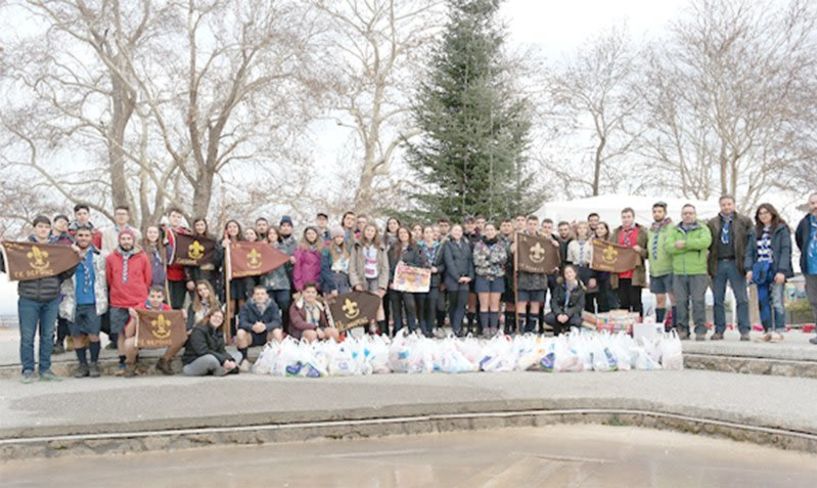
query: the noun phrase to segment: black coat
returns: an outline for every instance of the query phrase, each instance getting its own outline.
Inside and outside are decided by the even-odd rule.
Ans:
[[[463,237],[458,243],[452,240],[445,241],[443,252],[443,258],[445,266],[444,282],[447,290],[457,290],[461,286],[469,286],[458,283],[460,278],[465,277],[474,278],[474,271],[472,249],[469,242]]]
[[[241,309],[239,316],[239,328],[251,332],[253,326],[256,322],[260,322],[264,324],[267,332],[277,328],[281,327],[281,313],[275,301],[271,299],[268,300],[266,308],[263,311],[258,308],[251,298]]]
[[[209,324],[202,324],[193,327],[188,338],[182,360],[185,365],[191,363],[198,358],[209,354],[214,356],[218,359],[219,363],[223,365],[225,361],[233,359],[231,355],[227,353],[222,333],[217,330],[212,328]]]
[[[388,253],[389,267],[389,283],[393,282],[397,264],[401,261],[410,266],[422,268],[429,268],[430,266],[425,257],[416,244],[409,246],[401,252],[398,249],[399,243],[395,243]]]
[[[560,280],[552,291],[551,310],[555,315],[564,314],[570,317],[580,316],[585,306],[585,291],[581,283],[571,292],[568,301],[567,306],[565,306],[565,300],[567,292],[567,287],[565,283]]]
[[[795,241],[800,251],[800,269],[804,275],[808,269],[807,263],[809,239],[810,235],[809,214],[806,214],[804,218],[799,223],[795,232]]]

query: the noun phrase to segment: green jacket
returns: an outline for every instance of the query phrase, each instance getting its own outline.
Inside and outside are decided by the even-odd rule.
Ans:
[[[667,275],[673,272],[673,258],[667,251],[665,247],[666,238],[673,226],[671,222],[663,226],[658,232],[651,229],[648,232],[648,244],[647,246],[650,265],[650,276],[655,277],[659,277]]]
[[[680,223],[671,227],[666,237],[665,244],[665,251],[672,256],[672,267],[674,275],[708,275],[707,261],[708,257],[708,249],[712,241],[711,232],[705,223],[698,221],[693,228],[688,231],[683,230]],[[684,249],[678,249],[674,246],[676,241],[686,241]]]

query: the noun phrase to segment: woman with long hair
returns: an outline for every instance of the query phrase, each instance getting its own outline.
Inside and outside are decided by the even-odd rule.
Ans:
[[[294,254],[295,261],[293,271],[293,284],[296,291],[301,292],[307,283],[318,283],[320,279],[321,269],[321,256],[323,248],[323,242],[320,238],[317,228],[310,226],[304,230],[302,237]]]
[[[417,313],[415,297],[413,293],[393,290],[396,267],[400,262],[413,267],[428,267],[427,262],[414,241],[410,230],[405,227],[400,227],[397,232],[397,240],[392,246],[389,252],[390,282],[391,283],[389,292],[391,303],[391,310],[394,322],[394,331],[395,335],[403,326],[403,309],[405,308],[407,325],[410,332],[414,332],[417,327],[416,323]]]
[[[151,266],[151,287],[159,287],[166,290],[167,271],[166,267],[168,262],[172,259],[172,248],[164,244],[164,237],[161,230],[158,226],[152,225],[147,228],[141,244],[142,248],[149,258]]]
[[[246,302],[248,290],[246,290],[245,283],[242,277],[237,279],[232,279],[229,284],[230,288],[230,303],[227,304],[231,307],[231,315],[228,319],[234,322],[228,325],[235,330],[235,322],[239,312]],[[232,243],[236,243],[244,240],[242,228],[239,222],[231,219],[225,225],[223,234],[222,247],[226,256],[230,251],[230,247]]]
[[[238,360],[237,355],[228,353],[225,348],[224,336],[221,329],[225,321],[224,313],[219,309],[215,309],[201,321],[191,330],[182,359],[183,365],[183,374],[189,376],[202,376],[209,375],[220,376],[239,373]]]
[[[351,256],[349,273],[350,283],[355,291],[366,291],[376,294],[382,299],[377,315],[377,324],[380,334],[389,335],[388,324],[385,318],[384,303],[383,298],[389,289],[389,263],[386,249],[379,237],[377,227],[370,223],[365,226],[359,240],[354,244]]]
[[[330,232],[331,239],[322,251],[321,266],[321,289],[328,304],[331,304],[337,296],[351,291],[350,276],[350,264],[351,256],[343,228],[339,226],[334,226]]]
[[[482,234],[479,241],[474,245],[473,254],[474,270],[476,279],[474,289],[478,295],[480,328],[486,336],[492,336],[497,334],[499,327],[500,298],[505,288],[504,274],[508,257],[507,246],[498,239],[496,226],[489,222],[484,225]]]
[[[211,283],[206,280],[200,280],[195,283],[195,288],[193,298],[187,312],[187,329],[191,330],[193,326],[201,322],[215,310],[221,310],[221,304]]]
[[[470,287],[470,283],[474,277],[474,270],[472,254],[470,244],[463,235],[463,228],[458,223],[451,228],[449,238],[443,246],[443,256],[445,268],[444,275],[444,281],[449,301],[449,315],[450,325],[454,334],[458,336],[462,336],[462,328]]]
[[[262,285],[266,287],[269,296],[276,304],[282,312],[282,317],[283,325],[286,331],[289,321],[289,315],[284,311],[288,311],[291,303],[291,284],[287,266],[280,266],[266,275],[262,276],[260,280]],[[280,236],[278,228],[274,226],[270,226],[267,232],[267,240],[272,248],[277,249],[283,253],[291,256],[287,249],[280,241]]]
[[[194,218],[192,232],[192,236],[216,241],[213,259],[210,263],[204,263],[199,266],[184,266],[185,278],[189,287],[195,287],[195,283],[202,280],[208,281],[216,293],[217,298],[223,295],[221,271],[224,257],[224,250],[221,243],[210,235],[208,222],[204,217]]]
[[[749,236],[744,264],[747,271],[747,283],[753,283],[757,285],[760,316],[764,331],[763,341],[783,341],[782,331],[785,327],[784,293],[786,280],[793,276],[791,253],[791,231],[774,206],[768,203],[762,203],[755,212],[755,233]]]
[[[617,294],[612,291],[611,284],[611,277],[609,272],[595,272],[598,289],[594,298],[596,302],[596,311],[601,314],[609,311],[618,307],[618,301]],[[601,221],[596,225],[595,235],[595,239],[607,242],[611,240],[611,234],[609,226],[606,222]],[[586,305],[589,310],[593,305]]]

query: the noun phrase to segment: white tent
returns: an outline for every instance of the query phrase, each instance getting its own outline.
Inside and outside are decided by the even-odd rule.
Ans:
[[[696,207],[699,219],[707,219],[716,215],[719,210],[717,201],[707,201],[689,200],[656,196],[642,196],[610,194],[571,200],[546,202],[535,214],[541,218],[549,218],[555,221],[583,221],[587,219],[587,215],[592,212],[598,213],[603,221],[608,223],[612,229],[620,225],[620,214],[622,209],[629,207],[634,209],[636,222],[649,226],[652,222],[652,207],[654,203],[661,201],[667,203],[669,216],[676,222],[680,221],[680,213],[683,205],[690,203]]]

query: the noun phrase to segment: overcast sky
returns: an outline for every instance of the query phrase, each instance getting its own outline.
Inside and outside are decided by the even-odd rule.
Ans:
[[[572,0],[567,2],[534,0],[506,0],[502,7],[501,14],[508,27],[510,43],[536,46],[550,60],[559,60],[566,54],[574,51],[588,38],[615,25],[626,23],[634,38],[639,39],[645,36],[660,35],[670,20],[678,15],[686,2],[681,0]],[[16,314],[16,286],[5,281],[5,275],[0,275],[0,314]],[[336,154],[337,147],[332,147],[344,138],[321,138],[330,143],[330,147],[323,147],[320,152]]]

